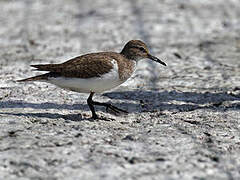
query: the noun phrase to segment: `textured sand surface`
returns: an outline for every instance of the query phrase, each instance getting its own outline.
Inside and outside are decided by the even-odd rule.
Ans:
[[[240,2],[236,0],[198,0],[178,0],[147,0],[114,0],[89,1],[79,0],[30,0],[14,1],[0,0],[0,166],[0,179],[8,180],[43,179],[67,179],[71,180],[82,179],[124,179],[128,180],[163,179],[207,179],[212,180],[231,179],[240,179],[240,17]],[[30,64],[47,63],[59,63],[81,54],[99,51],[119,51],[129,39],[141,39],[149,45],[152,53],[167,63],[167,67],[145,60],[141,61],[133,78],[113,91],[95,96],[95,100],[109,102],[130,112],[127,116],[115,116],[106,112],[104,108],[98,108],[98,114],[107,117],[110,121],[90,121],[90,113],[86,101],[88,95],[66,91],[46,83],[15,83],[16,80],[39,74],[30,68]]]

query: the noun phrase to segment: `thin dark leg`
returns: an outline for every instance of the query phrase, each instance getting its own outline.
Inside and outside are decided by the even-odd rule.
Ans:
[[[93,105],[93,101],[92,98],[94,94],[94,92],[91,92],[87,100],[88,105],[92,113],[92,117],[93,119],[97,119],[98,117],[95,111],[95,109]]]
[[[93,101],[93,105],[103,106],[106,107],[106,110],[110,109],[111,110],[115,112],[115,113],[119,113],[123,112],[124,113],[128,113],[128,112],[119,108],[114,106],[109,103],[104,103]]]
[[[110,109],[111,110],[117,114],[122,112],[124,113],[128,113],[127,111],[123,110],[112,105],[108,103],[103,103],[95,101],[92,100],[92,98],[94,94],[94,92],[91,92],[90,95],[87,100],[88,105],[92,113],[92,117],[93,119],[97,119],[98,117],[95,111],[94,105],[101,106],[107,107],[106,108],[106,110]]]

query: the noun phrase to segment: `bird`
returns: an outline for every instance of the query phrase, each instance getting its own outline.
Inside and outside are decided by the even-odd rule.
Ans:
[[[66,61],[67,62],[56,64],[43,64],[31,65],[31,67],[36,68],[33,70],[42,71],[47,71],[47,73],[32,77],[20,80],[18,82],[34,81],[38,81],[50,83],[55,85],[61,88],[80,93],[89,93],[89,96],[87,100],[88,105],[92,115],[91,118],[94,119],[100,119],[95,110],[95,106],[104,106],[107,110],[111,110],[116,113],[128,113],[127,111],[114,106],[110,103],[99,102],[93,100],[94,93],[101,93],[108,90],[112,89],[120,85],[130,78],[133,74],[136,69],[137,62],[142,59],[148,59],[157,62],[164,66],[167,66],[167,64],[158,58],[150,54],[149,50],[147,46],[143,41],[139,40],[129,40],[125,45],[120,53],[114,52],[103,52],[91,53],[78,56]]]

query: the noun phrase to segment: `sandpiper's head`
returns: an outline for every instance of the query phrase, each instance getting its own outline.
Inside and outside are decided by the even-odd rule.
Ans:
[[[151,55],[145,43],[139,40],[131,40],[126,44],[121,52],[121,54],[130,59],[133,60],[137,61],[141,59],[147,58],[157,62],[165,66],[167,65],[162,61],[156,57]]]

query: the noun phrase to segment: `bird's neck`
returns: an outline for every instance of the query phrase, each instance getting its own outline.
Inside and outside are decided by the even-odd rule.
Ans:
[[[131,54],[133,53],[131,53],[127,50],[125,48],[119,53],[122,55],[126,58],[130,60],[132,60],[137,61],[138,59],[139,58],[133,55]]]

